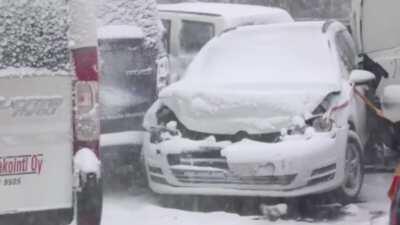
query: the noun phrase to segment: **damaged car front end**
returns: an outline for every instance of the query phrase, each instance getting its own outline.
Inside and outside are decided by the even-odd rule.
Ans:
[[[328,35],[321,32],[324,23],[297,23],[300,25],[259,26],[238,29],[215,39],[202,50],[192,63],[183,79],[160,92],[159,99],[146,114],[143,126],[150,132],[144,146],[144,159],[151,189],[159,194],[294,197],[333,191],[351,198],[356,197],[360,191],[363,179],[362,164],[362,142],[358,134],[362,127],[362,117],[358,117],[356,112],[363,112],[357,108],[353,95],[354,85],[342,77],[331,45],[326,44],[336,32]],[[232,44],[249,37],[259,48],[264,40],[266,46],[259,58],[251,45],[236,46],[233,51]],[[287,31],[296,33],[299,43],[293,42]],[[281,64],[288,61],[297,66],[288,67]],[[227,58],[231,59],[229,66],[223,66]],[[282,48],[282,41],[286,44],[286,48]],[[343,26],[338,26],[342,30],[346,30]],[[235,58],[240,52],[241,58]],[[310,44],[318,47],[310,48]],[[273,76],[267,74],[278,74]]]
[[[194,131],[187,128],[168,107],[158,101],[155,117],[157,126],[151,126],[145,153],[146,167],[150,185],[154,192],[166,194],[226,195],[250,196],[290,197],[324,192],[335,189],[343,183],[344,177],[345,151],[348,135],[348,126],[340,126],[331,118],[324,118],[327,112],[324,108],[325,113],[312,115],[306,120],[302,117],[296,116],[291,119],[288,128],[283,128],[278,131],[266,133],[249,133],[245,131],[240,131],[233,134],[218,134]]]

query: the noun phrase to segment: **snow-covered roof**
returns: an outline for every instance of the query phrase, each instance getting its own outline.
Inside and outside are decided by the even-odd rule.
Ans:
[[[270,23],[275,22],[289,22],[293,21],[292,17],[290,16],[288,12],[280,8],[260,6],[241,4],[218,3],[194,2],[189,2],[187,3],[165,4],[159,4],[158,9],[162,12],[169,12],[184,13],[204,15],[217,16],[221,16],[229,25],[233,26],[245,23],[254,23],[259,24],[262,22],[256,22],[261,19],[270,21]]]
[[[141,39],[145,37],[143,32],[142,29],[136,26],[126,25],[105,25],[107,26],[103,26],[98,29],[98,38],[101,39]]]

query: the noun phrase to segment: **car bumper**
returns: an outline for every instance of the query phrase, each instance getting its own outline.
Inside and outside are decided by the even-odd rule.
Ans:
[[[156,193],[165,194],[206,195],[251,196],[280,197],[292,197],[327,192],[340,186],[344,180],[344,172],[345,152],[347,141],[347,129],[342,128],[331,133],[317,134],[310,138],[301,138],[286,140],[276,143],[249,142],[241,144],[233,144],[220,149],[220,156],[214,152],[201,155],[203,151],[197,151],[188,158],[187,153],[173,148],[177,145],[165,145],[149,144],[145,150],[146,168],[151,189]],[[171,160],[172,156],[180,158],[180,160]]]

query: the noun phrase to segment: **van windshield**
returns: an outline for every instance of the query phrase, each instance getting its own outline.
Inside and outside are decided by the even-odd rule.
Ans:
[[[180,43],[182,51],[187,54],[193,53],[197,53],[215,34],[215,28],[212,23],[200,22],[196,21],[182,20],[182,26],[180,34]]]
[[[67,34],[68,26],[67,9],[65,0],[0,0],[0,19],[1,23],[0,30],[0,70],[15,68],[22,68],[45,69],[53,71],[70,71],[70,66]]]

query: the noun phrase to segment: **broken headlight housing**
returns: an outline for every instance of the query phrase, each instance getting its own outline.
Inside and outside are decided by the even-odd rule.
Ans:
[[[324,116],[319,116],[317,117],[312,119],[311,122],[312,126],[316,132],[328,132],[332,130],[333,126],[333,120],[329,118],[325,118]]]
[[[150,130],[150,139],[151,143],[155,143],[156,144],[169,139],[173,136],[179,135],[180,134],[177,128],[178,124],[176,121],[176,117],[172,111],[167,107],[166,106],[162,106],[161,108],[157,110],[156,115],[157,122],[157,126],[151,127]]]
[[[169,139],[174,136],[180,135],[177,129],[172,129],[167,127],[163,127],[161,126],[159,127],[155,127],[151,128],[150,133],[150,142],[156,144]]]

